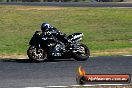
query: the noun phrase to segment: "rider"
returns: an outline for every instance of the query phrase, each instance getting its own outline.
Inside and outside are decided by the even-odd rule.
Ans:
[[[67,44],[71,42],[67,39],[66,34],[65,34],[61,32],[56,28],[47,23],[42,23],[41,27],[42,33],[48,32],[50,36],[51,35],[52,35],[58,39],[58,40],[62,42],[66,45]]]

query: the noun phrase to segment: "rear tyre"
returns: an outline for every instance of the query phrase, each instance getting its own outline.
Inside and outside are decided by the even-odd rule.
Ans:
[[[73,52],[73,57],[74,55],[75,60],[80,61],[85,61],[89,58],[90,54],[90,50],[89,49],[86,45],[82,44],[79,46],[80,50],[79,52]]]
[[[42,62],[47,60],[47,53],[41,48],[38,49],[34,46],[30,46],[27,51],[27,54],[30,60],[36,62]]]
[[[83,76],[79,76],[76,78],[77,84],[82,85],[86,84],[87,79]]]

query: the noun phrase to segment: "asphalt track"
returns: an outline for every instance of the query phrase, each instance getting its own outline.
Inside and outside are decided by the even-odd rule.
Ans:
[[[83,2],[42,2],[44,3],[40,2],[11,2],[5,3],[7,2],[1,2],[0,5],[15,5],[30,6],[52,6],[67,7],[130,7],[128,8],[132,7],[132,3],[123,3],[125,2],[119,3],[107,3],[93,2],[89,3]]]
[[[56,60],[51,62],[37,63],[29,62],[28,59],[0,59],[0,88],[19,88],[36,87],[55,86],[64,86],[77,85],[76,80],[76,75],[78,67],[81,66],[85,69],[88,74],[132,74],[132,56],[111,56],[109,57],[91,57],[86,61],[76,61],[72,59]]]

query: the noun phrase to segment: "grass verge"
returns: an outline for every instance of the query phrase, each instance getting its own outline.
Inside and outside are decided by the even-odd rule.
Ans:
[[[132,54],[132,14],[132,9],[130,8],[94,8],[68,7],[63,7],[65,8],[59,7],[52,7],[36,6],[38,7],[32,6],[9,6],[1,5],[0,8],[0,54],[1,56],[12,55],[26,55],[26,51],[29,46],[28,43],[33,34],[36,30],[40,30],[41,23],[46,22],[47,22],[58,28],[59,28],[59,30],[67,34],[71,34],[75,32],[83,32],[84,34],[84,38],[82,42],[86,44],[90,49],[91,51],[91,55],[99,56],[106,55],[117,55]]]

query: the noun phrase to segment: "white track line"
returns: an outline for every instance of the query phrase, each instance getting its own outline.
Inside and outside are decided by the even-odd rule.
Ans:
[[[46,86],[46,88],[65,88],[69,86],[67,86]]]
[[[87,87],[100,86],[128,86],[130,84],[88,84],[86,85],[77,85],[63,86],[52,86],[38,87],[24,87],[27,88],[68,88],[71,87],[69,88],[74,87]]]
[[[122,55],[125,56],[132,56],[132,55]]]
[[[47,88],[45,87],[24,87],[27,88]]]
[[[86,87],[93,86],[125,86],[126,85],[126,86],[130,84],[89,84],[90,85],[86,84],[88,85],[70,85],[73,87],[77,87],[82,86]]]

